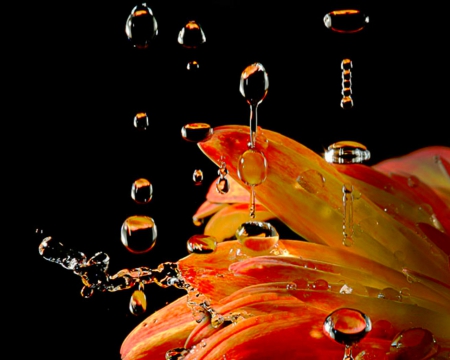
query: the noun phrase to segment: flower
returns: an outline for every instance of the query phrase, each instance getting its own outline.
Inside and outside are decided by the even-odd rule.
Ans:
[[[319,155],[297,142],[276,132],[260,130],[256,148],[264,153],[269,167],[266,181],[255,188],[262,222],[277,218],[306,241],[283,239],[270,251],[260,253],[247,249],[237,240],[228,240],[239,222],[248,220],[248,188],[239,178],[236,167],[240,155],[247,149],[249,127],[230,125],[215,128],[213,136],[207,141],[199,143],[200,150],[218,165],[225,158],[234,191],[222,202],[209,191],[206,201],[193,218],[212,216],[204,231],[220,240],[216,250],[211,254],[192,254],[176,262],[187,293],[148,317],[129,334],[122,344],[121,355],[124,360],[149,359],[222,360],[291,358],[326,359],[342,357],[344,345],[330,339],[323,330],[324,321],[331,312],[343,308],[357,309],[371,318],[372,330],[354,346],[353,354],[360,359],[448,359],[450,346],[450,148],[438,146],[421,149],[405,156],[386,160],[370,167],[362,164],[338,165],[328,163]],[[227,221],[221,221],[218,214],[224,215]],[[343,244],[345,235],[352,241]]]

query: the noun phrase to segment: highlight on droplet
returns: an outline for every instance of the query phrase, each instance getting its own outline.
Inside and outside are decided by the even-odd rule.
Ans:
[[[326,27],[331,30],[338,33],[355,33],[360,31],[364,29],[369,22],[369,17],[367,16],[359,10],[355,9],[343,9],[329,12],[324,16],[323,20]]]
[[[121,230],[121,241],[122,243],[128,251],[134,254],[142,254],[151,250],[155,245],[157,237],[157,228],[155,222],[151,217],[142,215],[135,215],[127,218],[122,225]]]
[[[133,182],[131,192],[131,196],[134,201],[139,204],[146,204],[150,202],[152,198],[153,194],[153,187],[149,180],[148,180],[144,178],[139,178]]]

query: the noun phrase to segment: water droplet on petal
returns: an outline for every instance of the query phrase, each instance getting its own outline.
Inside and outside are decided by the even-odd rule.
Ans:
[[[152,184],[148,180],[144,178],[140,178],[135,181],[132,185],[131,194],[132,199],[137,203],[140,204],[145,204],[150,202],[152,198],[153,194],[153,188]]]
[[[201,185],[203,181],[203,174],[202,170],[198,169],[195,169],[193,173],[193,181],[196,186]]]
[[[165,360],[180,360],[184,359],[185,356],[189,354],[189,350],[188,350],[184,348],[175,348],[167,351],[165,355]]]
[[[402,296],[400,292],[392,288],[384,288],[384,289],[380,291],[377,297],[380,298],[393,301],[402,301]]]
[[[238,175],[239,179],[243,181],[247,185],[255,186],[260,184],[266,180],[267,174],[267,161],[263,153],[259,151],[252,149],[248,149],[240,156],[239,160],[238,171]]]
[[[182,45],[187,48],[195,48],[206,42],[206,37],[202,28],[195,20],[190,20],[180,31],[178,37],[178,43]]]
[[[304,189],[310,193],[314,194],[318,194],[323,190],[325,183],[325,179],[322,174],[315,170],[310,169],[303,172],[298,176],[296,180],[299,185]]]
[[[147,302],[145,294],[142,290],[139,289],[134,291],[130,299],[129,305],[129,309],[132,314],[135,315],[139,315],[145,312],[147,307]]]
[[[212,136],[213,132],[213,128],[209,124],[205,123],[192,123],[184,125],[181,129],[181,134],[183,139],[190,142],[201,142],[206,141]]]
[[[257,105],[261,103],[267,95],[268,91],[269,84],[268,75],[263,65],[259,63],[254,63],[245,68],[241,75],[240,80],[240,91],[246,100],[248,104],[253,105]]]
[[[155,222],[151,217],[140,215],[135,215],[127,218],[122,225],[121,232],[121,241],[128,251],[135,254],[141,254],[150,251],[155,245],[157,237],[157,230]]]
[[[149,126],[149,120],[147,114],[144,112],[139,112],[141,113],[137,113],[134,118],[134,127],[139,130],[146,130]]]
[[[215,251],[217,246],[217,241],[215,237],[210,235],[193,235],[187,242],[187,249],[189,253],[202,254],[207,254],[211,253]]]
[[[135,47],[139,49],[143,49],[148,48],[151,41],[155,38],[158,33],[158,25],[156,19],[153,14],[152,10],[144,3],[143,3],[133,8],[130,14],[127,19],[126,24],[125,31],[128,38],[131,43]]]
[[[358,142],[352,141],[339,141],[330,145],[324,155],[325,160],[330,163],[337,164],[344,164],[361,163],[370,159],[370,151],[362,144]]]
[[[439,347],[433,335],[429,330],[418,327],[407,329],[397,334],[394,340],[392,341],[389,354],[397,356],[395,358],[414,360],[429,358],[438,351]]]
[[[329,12],[325,15],[323,20],[326,27],[331,30],[338,33],[353,33],[358,32],[364,29],[369,22],[369,17],[364,14],[359,10],[351,9],[344,10],[337,10]]]
[[[248,221],[250,222],[243,223],[236,231],[235,235],[238,241],[246,248],[255,252],[265,252],[273,248],[277,244],[279,239],[279,235],[277,231],[270,223],[257,221]]]

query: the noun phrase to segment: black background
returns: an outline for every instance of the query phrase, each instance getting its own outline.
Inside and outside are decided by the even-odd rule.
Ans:
[[[203,201],[210,183],[217,177],[217,169],[194,144],[185,142],[180,135],[181,126],[190,122],[206,122],[213,126],[228,124],[248,125],[249,107],[239,92],[239,77],[244,68],[254,62],[263,63],[269,75],[269,92],[258,111],[258,125],[280,132],[319,152],[335,141],[354,140],[364,143],[372,153],[370,164],[430,145],[450,145],[448,133],[448,31],[439,6],[411,7],[410,2],[357,2],[339,1],[270,3],[228,0],[196,1],[148,1],[160,27],[158,35],[147,50],[137,50],[131,46],[125,34],[125,22],[136,2],[125,0],[92,4],[70,2],[54,4],[37,2],[18,10],[13,20],[18,38],[15,43],[20,58],[15,74],[17,81],[10,92],[19,99],[13,119],[22,145],[13,148],[17,156],[14,186],[19,188],[18,210],[14,215],[26,233],[17,240],[15,253],[29,254],[33,261],[13,265],[27,274],[8,281],[24,305],[16,305],[13,337],[20,336],[24,342],[16,348],[18,358],[41,357],[48,359],[120,359],[119,348],[126,335],[144,318],[131,315],[127,308],[131,290],[114,293],[95,293],[91,299],[82,299],[80,278],[58,265],[44,260],[37,252],[40,239],[33,237],[35,228],[42,229],[69,248],[81,251],[89,257],[102,250],[111,257],[109,273],[140,266],[154,267],[165,261],[174,261],[187,254],[185,243],[190,236],[203,230],[192,225],[192,215]],[[156,247],[146,255],[131,255],[120,242],[120,228],[126,217],[136,214],[152,216],[157,224],[158,236]],[[335,34],[324,26],[323,17],[329,11],[347,8],[362,9],[371,20],[362,32],[355,34]],[[196,20],[203,28],[207,41],[197,50],[184,49],[177,42],[178,31],[190,20]],[[344,57],[353,60],[352,81],[354,109],[341,110],[341,61]],[[141,176],[153,182],[153,200],[147,205],[136,205],[130,197],[131,183]],[[146,289],[149,314],[182,293],[149,285]],[[134,114],[147,111],[151,125],[145,132],[133,127]],[[192,173],[197,167],[203,170],[205,177],[203,186],[193,186]],[[188,71],[185,66],[190,59],[199,60],[199,72]]]

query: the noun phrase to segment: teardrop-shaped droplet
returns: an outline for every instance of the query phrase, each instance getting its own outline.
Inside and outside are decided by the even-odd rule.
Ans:
[[[203,174],[202,170],[199,169],[195,169],[193,173],[193,181],[195,185],[201,185],[203,181]]]
[[[147,114],[144,112],[140,112],[135,115],[133,125],[134,123],[134,127],[139,130],[147,130],[147,129],[149,126],[149,120]]]
[[[269,250],[273,248],[277,244],[279,239],[279,235],[277,231],[270,223],[257,221],[249,221],[242,224],[236,231],[235,235],[237,240],[248,249],[257,252],[261,252]]]
[[[121,241],[128,251],[135,254],[141,254],[150,251],[155,245],[157,237],[157,230],[155,222],[151,217],[140,215],[135,215],[127,218],[122,225],[121,230]]]
[[[191,123],[184,125],[181,129],[181,134],[183,139],[190,142],[203,142],[208,140],[212,136],[213,132],[213,128],[209,124],[205,123]]]
[[[128,38],[131,43],[135,47],[139,49],[143,49],[148,48],[151,41],[155,38],[158,33],[158,25],[156,20],[150,7],[143,3],[133,8],[130,14],[127,19],[126,24],[125,31]]]
[[[263,65],[259,63],[253,63],[245,68],[241,75],[240,80],[240,91],[243,96],[246,100],[248,104],[253,105],[259,105],[264,99],[267,95],[268,91],[269,83],[268,75]]]
[[[330,163],[337,164],[348,164],[361,163],[370,159],[370,151],[366,147],[366,146],[358,142],[352,141],[340,141],[330,145],[324,155],[325,160]]]
[[[147,308],[147,302],[145,292],[139,289],[134,291],[130,299],[129,305],[129,309],[132,314],[135,315],[139,315],[145,312]]]
[[[150,202],[152,198],[153,194],[153,187],[149,180],[148,180],[144,178],[139,178],[132,184],[131,195],[132,198],[136,203],[141,204],[146,204]]]
[[[210,235],[197,234],[190,237],[187,243],[187,249],[189,253],[202,254],[207,254],[211,253],[215,251],[217,246],[217,241],[215,237]]]
[[[404,330],[397,334],[391,344],[389,354],[396,358],[416,360],[423,359],[428,359],[438,351],[439,347],[433,335],[429,330],[418,327],[417,327]]]
[[[230,188],[230,185],[228,179],[225,177],[219,177],[217,180],[216,184],[216,188],[217,192],[221,194],[225,194],[229,192]]]
[[[342,33],[353,33],[358,32],[364,29],[367,23],[369,23],[369,17],[364,14],[359,10],[351,9],[347,9],[343,10],[337,10],[329,12],[325,15],[323,20],[326,27],[331,30],[335,32]]]
[[[243,181],[247,185],[253,186],[258,185],[265,181],[267,174],[267,161],[263,153],[259,151],[252,149],[248,149],[241,155],[239,159],[238,170],[238,175],[239,179]]]
[[[349,346],[356,344],[370,332],[372,328],[372,324],[370,318],[362,312],[356,309],[346,308],[341,308],[334,311],[329,315],[326,318],[323,325],[323,331],[326,336],[339,343]]]
[[[199,70],[200,66],[198,62],[199,61],[192,60],[194,61],[189,61],[187,64],[187,70],[194,71]]]
[[[206,37],[202,28],[199,23],[191,19],[180,31],[178,37],[178,43],[182,45],[187,48],[195,48],[206,42]]]

